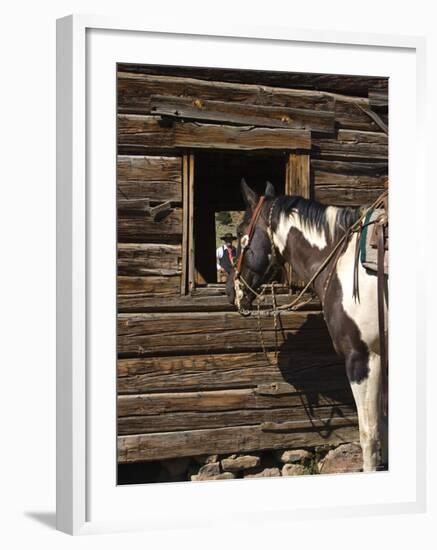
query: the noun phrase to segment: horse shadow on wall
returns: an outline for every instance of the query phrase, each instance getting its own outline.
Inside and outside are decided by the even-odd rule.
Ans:
[[[324,439],[328,439],[340,421],[344,425],[357,425],[355,404],[346,374],[343,360],[335,351],[322,315],[318,314],[309,314],[305,322],[297,332],[283,331],[280,315],[278,319],[278,345],[277,366],[286,384],[284,391],[295,391],[299,395],[306,419],[310,424],[310,429],[314,429]],[[287,431],[286,425],[283,430],[278,425],[277,430],[282,431]]]

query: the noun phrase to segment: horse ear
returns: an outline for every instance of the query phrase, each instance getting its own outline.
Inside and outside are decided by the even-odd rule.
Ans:
[[[250,188],[247,184],[244,178],[242,178],[241,183],[241,190],[244,201],[247,207],[253,209],[257,203],[258,201],[258,197],[257,193]]]
[[[267,181],[266,184],[265,193],[264,193],[267,199],[274,199],[276,195],[275,189],[273,185],[270,181]]]

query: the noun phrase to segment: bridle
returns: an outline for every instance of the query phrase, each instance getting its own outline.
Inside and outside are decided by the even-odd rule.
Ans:
[[[255,229],[256,223],[260,215],[262,207],[265,201],[265,197],[264,195],[260,197],[252,215],[247,232],[240,240],[241,250],[240,255],[238,259],[236,268],[235,273],[235,278],[240,278],[242,269],[243,260],[247,251],[249,248]]]
[[[242,275],[243,262],[246,254],[249,249],[255,231],[256,225],[261,213],[262,208],[266,200],[265,195],[261,195],[253,212],[246,234],[240,240],[241,249],[234,275],[234,285],[236,292],[237,306],[241,314],[247,313],[240,306],[240,300],[242,296],[238,296],[239,290],[242,294],[241,286],[245,287],[258,298],[261,298],[263,293],[259,293],[254,289],[251,286]],[[277,259],[276,248],[273,239],[273,234],[271,229],[272,215],[277,199],[274,199],[270,207],[267,226],[267,233],[269,237],[271,245],[271,260],[262,278],[264,280],[266,276],[271,270],[273,265],[277,264]]]
[[[268,313],[272,313],[276,316],[281,311],[296,311],[312,300],[312,296],[308,299],[301,300],[315,280],[333,259],[332,265],[323,289],[322,306],[324,303],[332,277],[338,259],[343,252],[352,234],[360,230],[368,211],[379,206],[387,194],[386,190],[382,195],[377,198],[371,206],[362,209],[361,215],[347,230],[339,240],[306,284],[300,291],[297,296],[292,302],[279,306],[274,306]],[[240,305],[240,300],[243,295],[242,287],[246,287],[254,296],[260,300],[264,298],[264,290],[260,293],[253,289],[241,274],[244,257],[250,245],[261,210],[266,198],[262,195],[259,199],[252,216],[248,229],[247,234],[242,237],[240,242],[242,247],[235,272],[234,279],[234,285],[236,296],[236,304],[238,309],[241,314],[246,315],[250,313],[243,311]],[[272,259],[262,279],[264,279],[270,269],[277,261],[276,249],[273,239],[273,235],[271,227],[272,214],[277,198],[271,203],[268,219],[267,228],[267,232],[271,242],[272,254]]]

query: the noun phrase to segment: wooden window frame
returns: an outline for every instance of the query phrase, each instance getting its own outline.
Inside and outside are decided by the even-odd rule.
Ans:
[[[181,295],[191,295],[200,289],[196,280],[194,233],[194,186],[195,152],[191,151],[182,154],[182,197],[183,205],[182,253]],[[304,152],[289,152],[286,160],[285,171],[285,193],[291,195],[299,195],[309,199],[311,194],[310,185],[310,155],[308,150]],[[302,282],[293,276],[292,269],[288,266],[288,276],[293,286],[301,286]],[[213,295],[217,292],[212,288],[202,288],[202,292]]]

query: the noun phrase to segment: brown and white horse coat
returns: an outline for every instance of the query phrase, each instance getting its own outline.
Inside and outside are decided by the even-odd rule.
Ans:
[[[358,263],[358,281],[359,297],[354,296],[353,289],[357,232],[353,233],[345,249],[330,262],[314,281],[313,286],[322,303],[325,320],[336,351],[344,358],[347,374],[357,407],[364,471],[375,471],[379,465],[388,463],[387,440],[387,419],[381,412],[381,364],[379,348],[377,293],[377,276]],[[289,263],[299,278],[308,281],[324,261],[347,230],[360,216],[360,210],[327,206],[301,197],[275,196],[273,186],[268,182],[265,193],[265,200],[242,265],[241,275],[251,288],[256,290],[266,281],[273,259]],[[245,219],[238,229],[239,246],[259,198],[243,180],[242,191],[247,207]],[[254,295],[237,277],[234,281],[234,289],[228,289],[239,310],[250,308]]]

